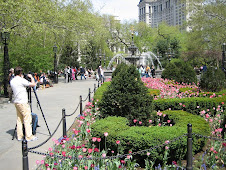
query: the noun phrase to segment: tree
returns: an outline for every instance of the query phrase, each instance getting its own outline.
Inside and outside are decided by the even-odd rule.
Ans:
[[[193,30],[189,32],[189,37],[187,45],[187,47],[190,53],[197,53],[201,54],[195,57],[202,57],[205,63],[214,63],[213,60],[218,60],[218,63],[219,62],[221,57],[220,53],[221,49],[220,49],[226,38],[225,24],[226,18],[226,9],[225,2],[220,0],[215,1],[210,3],[202,0],[200,1],[196,0],[191,2],[189,8],[188,7],[188,12],[190,12],[191,16],[187,25]],[[206,53],[210,54],[210,53],[214,54],[214,53],[218,55],[205,55]],[[190,60],[194,59],[191,56]],[[219,65],[219,63],[214,64]]]
[[[100,108],[101,115],[104,117],[111,116],[119,116],[126,117],[129,121],[130,125],[134,124],[133,121],[135,119],[142,122],[142,125],[148,125],[148,121],[150,117],[150,113],[152,112],[152,97],[147,93],[147,88],[140,79],[140,74],[134,65],[129,66],[125,65],[124,67],[121,67],[121,71],[118,71],[115,75],[107,91],[103,95],[102,99],[98,105]]]

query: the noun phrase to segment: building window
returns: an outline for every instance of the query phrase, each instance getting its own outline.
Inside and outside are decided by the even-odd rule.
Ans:
[[[160,11],[162,11],[162,3],[160,6]]]

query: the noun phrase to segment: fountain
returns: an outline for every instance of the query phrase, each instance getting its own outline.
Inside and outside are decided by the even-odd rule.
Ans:
[[[151,65],[155,65],[154,64],[153,58],[156,59],[160,68],[160,71],[157,67],[156,72],[157,75],[161,75],[162,69],[163,69],[161,63],[159,59],[154,53],[150,51],[146,52],[144,52],[138,56],[135,55],[136,52],[138,48],[135,46],[133,38],[133,33],[132,35],[132,41],[131,46],[128,47],[128,50],[131,52],[131,56],[123,56],[123,54],[118,54],[113,57],[110,61],[107,67],[107,69],[104,73],[105,76],[111,76],[113,70],[109,68],[111,68],[114,61],[116,60],[118,64],[122,62],[126,63],[128,62],[136,66],[142,64],[142,65],[146,65],[146,60],[149,59],[150,59],[151,63]],[[141,63],[141,60],[143,60],[143,63]],[[136,62],[140,61],[139,62],[139,63]]]

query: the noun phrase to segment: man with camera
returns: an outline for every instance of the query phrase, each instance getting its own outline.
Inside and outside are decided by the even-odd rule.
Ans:
[[[14,95],[14,101],[17,113],[17,138],[19,141],[23,140],[24,136],[23,131],[23,125],[24,123],[25,132],[25,136],[27,141],[32,141],[37,140],[37,137],[33,136],[32,133],[32,126],[31,124],[32,120],[31,111],[30,107],[28,103],[28,96],[26,87],[32,87],[36,86],[36,84],[32,75],[30,74],[27,75],[27,76],[30,80],[30,82],[24,78],[23,77],[22,71],[23,71],[21,67],[16,67],[14,71],[15,75],[15,76],[10,82]]]

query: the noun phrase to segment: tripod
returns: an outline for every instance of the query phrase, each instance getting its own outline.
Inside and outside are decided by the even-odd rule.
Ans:
[[[36,90],[33,86],[33,91],[35,95],[37,102],[38,105],[41,111],[42,115],[42,116],[44,120],[50,136],[51,136],[51,132],[50,131],[47,123],[42,109],[37,95]],[[27,88],[28,97],[28,101],[30,105],[31,111],[32,113],[32,102],[31,91],[31,87]],[[17,128],[17,124],[16,124],[13,135],[12,140],[14,140],[15,134]]]

